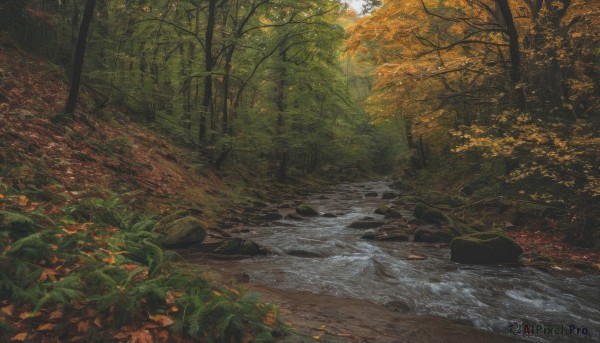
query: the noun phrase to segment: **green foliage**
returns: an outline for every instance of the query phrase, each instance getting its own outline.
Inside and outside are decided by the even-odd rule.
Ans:
[[[48,227],[49,221],[41,215],[15,211],[4,211],[0,235],[3,248],[0,257],[0,301],[22,306],[32,313],[49,312],[60,306],[66,312],[76,310],[72,307],[85,306],[96,317],[111,318],[111,328],[118,330],[123,325],[133,325],[154,318],[173,318],[173,331],[207,342],[238,340],[249,332],[259,341],[270,340],[273,327],[262,323],[267,313],[274,311],[273,307],[260,304],[253,294],[241,294],[230,288],[218,289],[196,274],[190,275],[176,271],[166,272],[175,254],[167,254],[155,243],[156,235],[150,231],[155,225],[154,216],[138,214],[116,197],[106,199],[88,199],[66,208],[63,214],[63,224]],[[87,335],[95,335],[94,340],[111,339],[110,333],[90,330]],[[14,228],[25,226],[32,232],[15,236],[11,234]],[[10,329],[10,322],[0,322],[2,335]],[[177,312],[170,312],[174,306],[181,309]],[[124,222],[120,229],[112,225]],[[77,223],[76,219],[84,219],[85,223]]]

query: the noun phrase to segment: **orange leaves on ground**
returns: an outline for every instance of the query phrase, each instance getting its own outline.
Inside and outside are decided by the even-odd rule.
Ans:
[[[63,312],[58,310],[50,313],[49,320],[54,320],[61,319],[63,316]]]
[[[49,279],[53,281],[57,280],[56,279],[57,271],[53,269],[44,268],[46,269],[43,269],[41,274],[40,277],[40,282],[42,282]]]
[[[165,315],[150,315],[149,313],[149,319],[161,326],[169,326],[174,324],[174,320],[171,318]]]
[[[24,320],[30,318],[34,318],[39,316],[40,314],[39,312],[35,313],[31,312],[24,312],[18,315],[18,317],[19,319]]]
[[[77,324],[77,331],[84,334],[88,332],[90,324],[88,322],[82,321],[78,321]]]
[[[55,324],[51,323],[45,323],[38,326],[37,331],[50,331],[54,330],[55,326]]]
[[[14,307],[14,305],[9,305],[5,307],[2,307],[0,310],[0,312],[4,314],[4,315],[11,316],[13,315]]]
[[[28,198],[24,195],[21,195],[18,197],[19,201],[19,205],[23,207],[25,207],[26,206],[28,202]]]
[[[152,343],[154,342],[153,337],[148,330],[141,330],[132,333],[130,338],[127,343]]]
[[[12,337],[11,336],[11,341],[25,341],[27,337],[27,333],[20,333],[16,335]]]

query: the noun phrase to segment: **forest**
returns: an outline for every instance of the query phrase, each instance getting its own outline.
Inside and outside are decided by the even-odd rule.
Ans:
[[[600,339],[598,287],[600,280],[600,1],[586,0],[0,0],[0,342],[398,342],[530,341],[557,342]]]

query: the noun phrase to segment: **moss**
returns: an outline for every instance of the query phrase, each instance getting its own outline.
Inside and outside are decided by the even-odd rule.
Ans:
[[[455,238],[450,242],[451,256],[451,260],[462,263],[484,264],[499,263],[517,263],[519,255],[523,252],[522,248],[501,230],[489,230],[491,231],[480,232],[466,235]]]

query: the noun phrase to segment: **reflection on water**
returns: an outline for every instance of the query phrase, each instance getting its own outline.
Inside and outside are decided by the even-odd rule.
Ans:
[[[535,341],[546,342],[581,341],[600,341],[600,276],[573,277],[555,276],[530,268],[495,266],[460,265],[449,261],[449,249],[427,247],[413,243],[381,242],[360,240],[361,231],[345,228],[348,224],[365,216],[373,216],[373,210],[384,200],[362,197],[366,190],[384,191],[389,190],[384,182],[369,183],[340,185],[336,192],[327,194],[328,199],[319,199],[316,195],[310,202],[322,212],[344,213],[336,218],[315,217],[299,222],[292,222],[295,226],[255,228],[246,236],[279,253],[275,256],[254,258],[238,261],[215,261],[211,263],[250,274],[252,282],[280,288],[300,290],[329,295],[366,299],[379,303],[402,303],[408,312],[416,314],[429,314],[468,322],[477,327],[508,335],[511,322],[550,327],[574,325],[588,330],[588,335],[533,335],[526,338]],[[285,255],[286,251],[304,251],[313,253],[310,258]],[[427,255],[427,260],[413,261],[405,259],[408,254]]]

